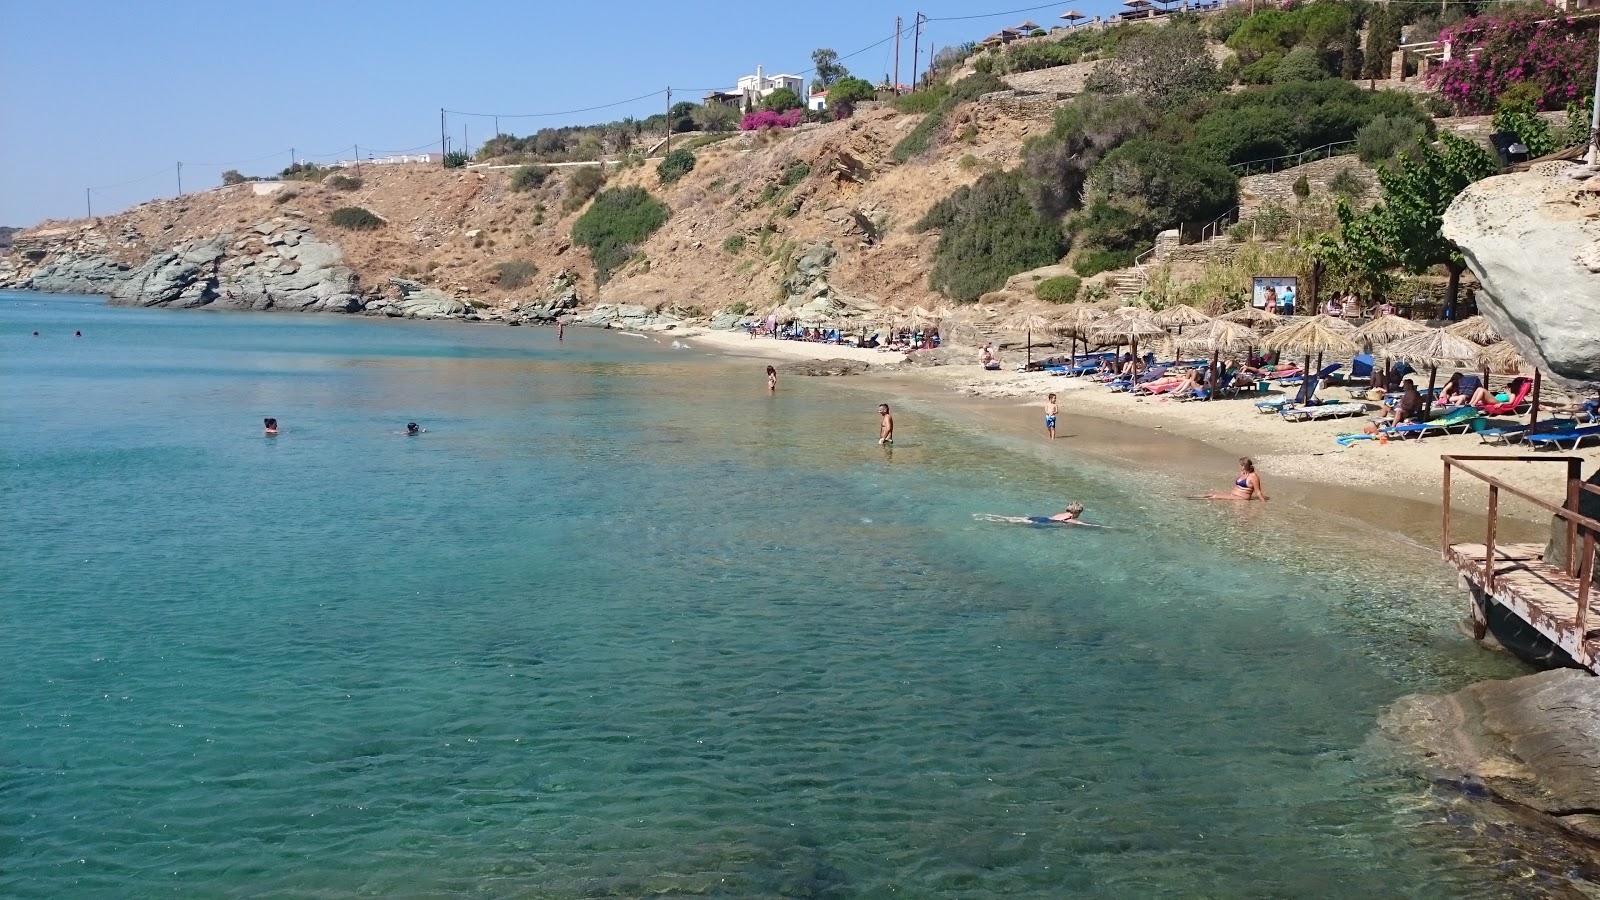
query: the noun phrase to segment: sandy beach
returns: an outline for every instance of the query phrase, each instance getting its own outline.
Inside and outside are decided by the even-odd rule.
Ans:
[[[973,364],[918,366],[904,364],[900,353],[796,341],[750,338],[742,332],[694,331],[673,335],[691,346],[778,363],[800,360],[847,359],[865,361],[874,367],[865,378],[886,378],[906,390],[988,401],[995,419],[1015,417],[1020,428],[1036,431],[1045,442],[1040,418],[1047,393],[1059,394],[1062,435],[1072,432],[1075,417],[1132,427],[1144,433],[1196,441],[1215,453],[1211,465],[1225,457],[1250,456],[1265,478],[1353,490],[1390,500],[1405,500],[1437,508],[1441,502],[1441,454],[1528,455],[1521,445],[1485,445],[1475,433],[1390,442],[1361,441],[1344,448],[1334,438],[1359,430],[1366,419],[1358,417],[1312,422],[1287,422],[1278,415],[1258,413],[1251,400],[1185,403],[1111,392],[1091,380],[1013,371],[1017,360],[1008,355],[1006,371],[986,371]],[[1564,466],[1549,463],[1475,462],[1484,471],[1555,502],[1564,493]],[[1466,509],[1481,508],[1485,489],[1472,479],[1459,479],[1454,494]],[[1120,451],[1115,441],[1096,441],[1093,450],[1144,465],[1151,461],[1147,454]],[[1542,452],[1546,457],[1580,456],[1587,475],[1600,461],[1600,447],[1589,445],[1575,452]],[[1519,500],[1505,503],[1505,513],[1533,521],[1544,515]],[[1224,488],[1232,470],[1223,470],[1211,476]],[[1063,451],[1078,444],[1068,438],[1056,442]],[[1382,515],[1382,510],[1367,510],[1368,515]],[[1331,492],[1319,492],[1325,501]]]

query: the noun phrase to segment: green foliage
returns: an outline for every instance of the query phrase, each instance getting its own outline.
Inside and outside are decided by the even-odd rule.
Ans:
[[[496,284],[503,289],[512,290],[525,286],[535,278],[538,272],[537,266],[531,260],[519,259],[499,263],[494,266],[498,274]]]
[[[1209,49],[1205,36],[1196,25],[1175,21],[1165,28],[1137,29],[1116,47],[1114,57],[1097,64],[1086,85],[1087,89],[1101,93],[1132,95],[1157,108],[1174,109],[1194,99],[1220,90],[1224,83]]]
[[[785,169],[780,182],[785,187],[793,187],[798,185],[811,175],[811,166],[803,161],[793,161]]]
[[[1239,82],[1249,85],[1261,85],[1273,83],[1278,69],[1285,57],[1280,51],[1272,51],[1259,59],[1237,68],[1235,76]]]
[[[1037,283],[1034,288],[1035,295],[1039,300],[1056,303],[1069,303],[1076,299],[1081,286],[1081,279],[1070,275],[1062,275],[1045,279]]]
[[[334,210],[329,216],[330,225],[351,230],[373,230],[381,227],[386,224],[382,219],[365,208],[357,207],[343,207]]]
[[[1276,52],[1288,53],[1298,48],[1319,54],[1343,45],[1347,31],[1357,17],[1354,5],[1348,3],[1322,2],[1304,4],[1291,9],[1264,9],[1248,17],[1228,37],[1226,42],[1246,63]]]
[[[1330,191],[1337,196],[1348,198],[1359,196],[1365,192],[1370,185],[1368,181],[1351,168],[1343,168],[1337,172],[1329,179],[1328,186]]]
[[[1293,154],[1356,138],[1359,131],[1376,117],[1406,118],[1418,123],[1430,122],[1409,95],[1386,91],[1368,92],[1353,84],[1335,78],[1309,82],[1299,81],[1218,97],[1193,126],[1194,141],[1229,164],[1241,164]]]
[[[1086,278],[1104,272],[1127,268],[1132,266],[1137,256],[1137,252],[1133,250],[1116,250],[1095,249],[1081,252],[1072,264],[1073,270],[1080,276]]]
[[[877,91],[871,83],[863,79],[854,77],[844,77],[829,85],[827,91],[827,101],[829,106],[835,106],[842,103],[855,103],[877,99]]]
[[[839,56],[832,48],[818,48],[812,52],[813,70],[816,77],[815,81],[823,88],[828,89],[831,100],[832,94],[832,86],[849,75],[847,68],[838,62]]]
[[[572,225],[573,242],[589,249],[595,265],[597,285],[604,284],[615,270],[632,258],[635,245],[643,241],[667,221],[671,211],[666,205],[653,197],[643,188],[636,186],[603,190],[595,198],[594,203]]]
[[[947,110],[947,102],[928,114],[891,149],[890,157],[894,162],[902,164],[927,152],[934,146],[935,137],[943,126]]]
[[[1298,198],[1303,201],[1310,196],[1311,191],[1308,179],[1304,174],[1300,174],[1291,185],[1292,193]]]
[[[1228,229],[1228,237],[1235,242],[1242,242],[1252,240],[1277,241],[1287,236],[1294,223],[1294,217],[1288,210],[1278,204],[1267,204],[1257,211],[1251,218],[1241,220]]]
[[[746,242],[745,236],[741,234],[735,234],[727,237],[722,244],[722,249],[726,252],[730,254],[736,255],[742,252],[745,246]]]
[[[977,73],[955,82],[949,87],[949,99],[956,103],[974,101],[986,94],[1010,90],[1009,86],[1000,78],[992,74]]]
[[[323,184],[341,191],[351,191],[359,189],[363,184],[362,179],[340,174],[334,174],[324,179]]]
[[[1562,138],[1564,146],[1574,146],[1588,143],[1591,138],[1591,113],[1594,101],[1593,93],[1567,105],[1566,112],[1566,122]]]
[[[525,192],[537,189],[543,186],[551,174],[551,168],[541,165],[525,165],[517,168],[513,173],[510,179],[510,186],[513,191],[520,192]]]
[[[891,106],[899,112],[908,115],[929,113],[935,111],[949,95],[948,85],[939,85],[931,89],[898,96],[891,100]]]
[[[1135,98],[1108,98],[1095,95],[1086,95],[1056,111],[1051,131],[1024,144],[1023,169],[1027,176],[1026,189],[1033,204],[1045,217],[1058,218],[1079,205],[1090,171],[1111,151],[1128,139],[1152,130],[1159,124],[1159,115]]]
[[[663,158],[657,167],[657,174],[662,184],[673,184],[694,169],[696,158],[690,150],[680,148],[674,150]]]
[[[1543,87],[1531,81],[1518,81],[1508,86],[1496,99],[1496,111],[1525,109],[1534,112],[1543,98]]]
[[[1377,116],[1362,127],[1356,136],[1357,155],[1363,162],[1373,166],[1383,165],[1393,160],[1403,151],[1415,146],[1425,133],[1424,126],[1414,118],[1394,116]]]
[[[1091,174],[1088,193],[1093,198],[1116,202],[1131,209],[1141,210],[1149,224],[1147,230],[1155,231],[1185,223],[1197,226],[1215,219],[1234,205],[1238,180],[1228,166],[1180,146],[1137,137],[1122,144],[1107,155]]]
[[[987,173],[973,185],[960,188],[949,198],[941,202],[916,226],[916,230],[941,229],[933,266],[929,274],[930,286],[949,297],[960,300],[974,300],[982,294],[999,288],[1012,273],[1057,262],[1067,245],[1058,225],[1037,215],[1022,192],[1018,173]]]
[[[794,109],[800,109],[804,108],[804,103],[794,90],[787,88],[778,88],[764,98],[760,107],[775,112],[783,112]]]
[[[573,211],[580,207],[598,192],[605,182],[605,174],[600,166],[574,166],[564,183],[566,194],[564,206],[567,211]]]
[[[1500,105],[1492,121],[1492,128],[1496,131],[1510,132],[1516,135],[1521,143],[1528,147],[1530,156],[1538,158],[1563,148],[1563,142],[1537,113],[1535,104],[1539,98],[1540,89],[1523,81],[1502,94]],[[1525,85],[1530,89],[1522,93],[1533,96],[1516,97],[1514,89]]]
[[[464,168],[468,163],[470,158],[465,151],[456,150],[446,153],[443,159],[444,168]]]
[[[1329,74],[1316,52],[1304,47],[1297,47],[1284,56],[1273,72],[1272,79],[1275,84],[1284,84],[1296,81],[1314,81],[1327,78]]]
[[[230,169],[221,172],[221,180],[223,185],[235,185],[260,180],[259,178],[244,175],[237,170]]]
[[[289,180],[319,182],[336,170],[332,168],[319,166],[313,163],[295,163],[281,171],[279,176],[280,180]]]

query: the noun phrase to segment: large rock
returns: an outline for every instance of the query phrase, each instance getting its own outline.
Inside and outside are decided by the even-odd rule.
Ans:
[[[862,374],[868,370],[869,364],[863,360],[837,359],[807,360],[784,364],[776,367],[780,373],[802,376],[845,376]]]
[[[1384,732],[1419,750],[1435,775],[1481,785],[1496,796],[1534,812],[1553,825],[1590,840],[1600,840],[1600,680],[1580,670],[1560,669],[1503,681],[1484,681],[1447,696],[1413,695],[1399,699],[1379,719]]]
[[[1600,181],[1588,167],[1551,162],[1529,172],[1493,177],[1469,186],[1451,205],[1443,217],[1443,233],[1460,246],[1469,266],[1485,287],[1477,299],[1481,313],[1530,361],[1556,376],[1569,387],[1584,392],[1600,388],[1600,223],[1592,217],[1600,213],[1600,194],[1584,188]]]
[[[400,290],[401,297],[394,305],[405,317],[424,318],[440,318],[461,315],[468,311],[465,304],[437,290],[408,279],[390,277],[389,282]]]
[[[59,253],[26,276],[22,268],[13,268],[14,273],[1,287],[13,287],[51,293],[108,294],[127,276],[127,267],[109,258],[95,254],[84,255],[74,252]]]

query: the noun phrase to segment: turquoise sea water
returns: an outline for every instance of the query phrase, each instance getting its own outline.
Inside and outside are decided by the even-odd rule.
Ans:
[[[105,308],[97,300],[0,294],[0,659],[0,895],[8,896],[1063,897],[1500,896],[1560,878],[1505,858],[1494,837],[1442,813],[1435,792],[1368,745],[1377,712],[1404,692],[1449,690],[1515,669],[1455,633],[1462,601],[1425,551],[1375,555],[1372,535],[1301,540],[1290,511],[1262,510],[1246,522],[1224,506],[1175,500],[1143,474],[1024,453],[915,402],[899,413],[899,447],[876,447],[875,395],[828,380],[789,379],[769,398],[758,366],[577,328],[558,346],[553,330]],[[973,522],[972,512],[1049,513],[1075,497],[1115,530],[1051,530]],[[419,438],[394,435],[410,419],[430,430]],[[284,433],[261,436],[267,414]]]

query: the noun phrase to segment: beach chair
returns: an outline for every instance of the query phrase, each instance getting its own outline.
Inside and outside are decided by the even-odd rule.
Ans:
[[[1514,393],[1509,400],[1504,403],[1490,403],[1481,408],[1485,416],[1503,416],[1512,415],[1527,411],[1529,405],[1528,398],[1531,391],[1531,380],[1520,378]]]
[[[1309,379],[1303,380],[1299,389],[1293,397],[1285,396],[1255,403],[1258,413],[1274,413],[1290,407],[1309,405],[1313,403],[1318,385],[1332,373],[1342,368],[1342,364],[1337,363],[1326,366]]]
[[[1524,423],[1488,428],[1478,432],[1481,442],[1487,444],[1503,444],[1508,445],[1522,439],[1527,433],[1537,434],[1564,431],[1575,427],[1579,424],[1575,419],[1558,418],[1539,421],[1531,429]]]
[[[1365,403],[1338,402],[1284,409],[1279,412],[1284,420],[1293,422],[1314,421],[1363,415],[1369,410]]]
[[[1123,378],[1107,383],[1108,390],[1115,392],[1127,392],[1137,386],[1161,379],[1166,375],[1167,367],[1158,365],[1149,368],[1134,378]]]
[[[1524,442],[1535,447],[1553,446],[1558,450],[1575,450],[1586,440],[1600,441],[1600,423],[1572,427],[1558,431],[1525,435]]]
[[[1482,418],[1481,411],[1470,407],[1456,407],[1443,412],[1440,416],[1428,422],[1407,423],[1387,428],[1383,431],[1392,439],[1402,439],[1406,437],[1414,437],[1421,439],[1431,433],[1448,434],[1457,432],[1462,433],[1472,430],[1474,422]]]

